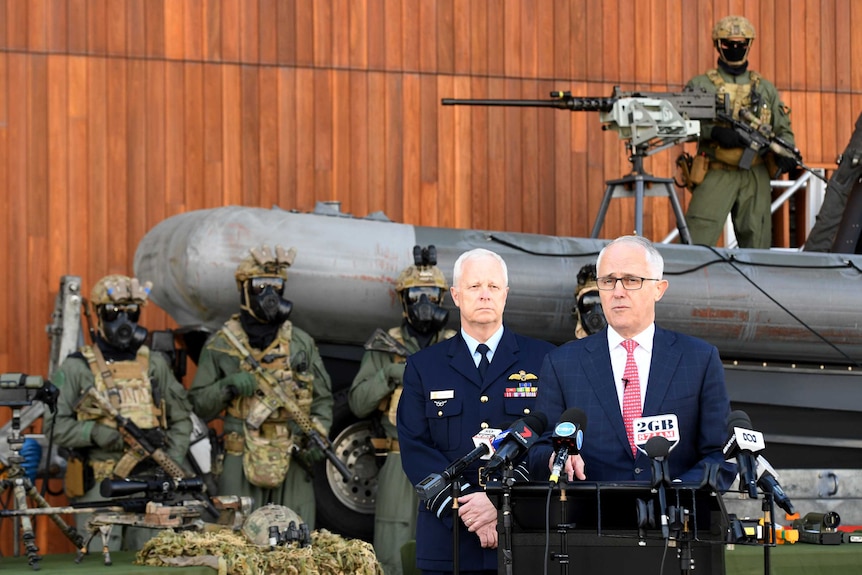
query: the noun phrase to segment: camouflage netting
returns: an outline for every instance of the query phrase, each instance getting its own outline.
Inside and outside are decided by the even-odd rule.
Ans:
[[[348,574],[371,575],[383,575],[383,570],[376,558],[371,544],[360,540],[347,539],[326,530],[317,530],[311,533],[312,547],[299,548],[295,543],[271,549],[251,544],[243,535],[225,529],[213,532],[180,531],[166,530],[146,543],[136,556],[136,564],[155,566],[207,566],[217,570],[219,575],[344,575]]]

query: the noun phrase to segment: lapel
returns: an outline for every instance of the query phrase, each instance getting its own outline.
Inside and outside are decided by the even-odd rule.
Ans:
[[[464,378],[478,387],[482,385],[477,368],[470,353],[466,343],[463,338],[460,334],[447,340],[450,348],[448,348],[449,364],[452,369],[461,374]]]
[[[614,379],[607,339],[607,328],[601,332],[587,338],[585,344],[587,353],[584,368],[598,402],[605,413],[607,418],[613,425],[614,432],[624,451],[631,454],[630,448],[623,421]]]
[[[675,333],[656,327],[649,377],[643,412],[644,415],[658,415],[662,404],[671,384],[672,377],[681,359],[681,350],[676,347],[677,339]]]

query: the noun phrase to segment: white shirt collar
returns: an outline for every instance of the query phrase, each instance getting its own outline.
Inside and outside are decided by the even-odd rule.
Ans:
[[[632,338],[638,345],[651,354],[653,346],[653,342],[655,331],[655,324],[651,323],[646,329]],[[621,345],[625,338],[624,338],[609,325],[608,328],[608,344],[610,351]]]
[[[502,338],[504,327],[501,325],[495,333],[484,343],[489,347],[490,351],[487,355],[489,362],[491,361]],[[476,349],[481,342],[468,335],[462,328],[461,330],[461,334],[468,346],[468,348],[477,365],[481,358],[480,358]]]

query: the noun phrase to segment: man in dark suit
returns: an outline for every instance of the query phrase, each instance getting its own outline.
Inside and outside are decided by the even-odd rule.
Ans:
[[[597,259],[597,284],[608,327],[600,333],[562,345],[547,356],[540,373],[542,384],[535,409],[547,414],[549,422],[556,422],[565,409],[577,407],[586,413],[586,436],[580,454],[569,457],[564,466],[565,477],[601,481],[651,481],[650,459],[634,446],[631,423],[624,425],[624,419],[674,413],[678,419],[679,442],[667,459],[672,479],[701,483],[707,470],[719,465],[721,489],[726,489],[733,480],[734,467],[725,463],[722,452],[730,406],[725,386],[723,368],[716,348],[704,341],[682,334],[663,329],[655,324],[655,306],[668,288],[668,281],[663,278],[663,258],[648,240],[638,236],[623,236],[606,245]],[[544,438],[530,453],[534,479],[552,465],[554,456],[550,442]]]
[[[454,461],[474,449],[471,437],[484,428],[505,429],[516,420],[531,412],[539,384],[537,376],[544,357],[554,346],[549,343],[515,334],[503,325],[503,313],[509,288],[506,264],[498,254],[484,249],[476,249],[463,253],[455,263],[451,295],[461,317],[460,335],[417,352],[408,358],[403,380],[403,391],[397,413],[397,427],[404,471],[415,486],[432,473],[441,473]],[[463,574],[497,574],[497,511],[478,482],[479,469],[486,461],[473,462],[464,472],[457,520],[464,522],[459,527],[459,571]],[[435,500],[419,503],[416,541],[416,565],[427,575],[453,572],[453,518],[447,489]],[[482,364],[480,350],[484,350],[489,363]]]

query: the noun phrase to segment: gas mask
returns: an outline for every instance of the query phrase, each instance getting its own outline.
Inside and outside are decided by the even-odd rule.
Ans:
[[[107,304],[102,306],[99,312],[102,333],[107,343],[116,348],[123,351],[136,351],[145,341],[149,331],[137,324],[141,310],[137,304],[120,305],[116,304]]]
[[[588,263],[579,270],[577,277],[578,284],[575,293],[576,304],[572,311],[577,321],[575,336],[580,339],[598,332],[605,328],[607,323],[603,310],[598,289],[596,283],[596,266]]]
[[[438,288],[409,288],[404,295],[406,301],[407,319],[411,326],[420,333],[427,334],[437,332],[445,326],[448,320],[449,312],[438,305],[432,302],[427,293],[410,293],[419,290],[431,290],[439,292]]]
[[[273,324],[280,324],[287,320],[292,310],[292,302],[282,298],[284,287],[284,279],[277,277],[254,277],[246,282],[247,309],[252,316],[262,323]]]

